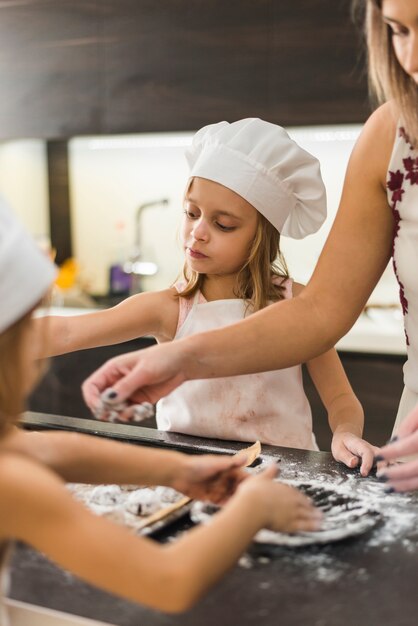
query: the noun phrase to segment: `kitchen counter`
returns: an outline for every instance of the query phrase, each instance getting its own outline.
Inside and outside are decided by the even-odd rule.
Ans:
[[[364,311],[349,332],[337,343],[336,347],[338,351],[378,354],[401,355],[406,355],[406,343],[403,322],[402,312],[400,307],[373,307],[371,306]]]
[[[333,461],[331,454],[263,446],[263,454],[280,460],[284,478],[321,479],[352,486],[353,492],[367,488],[377,489],[388,510],[394,501],[396,514],[390,521],[361,537],[319,547],[297,548],[252,546],[248,553],[194,609],[183,615],[171,616],[156,612],[95,589],[56,567],[39,554],[23,545],[18,546],[13,559],[11,597],[20,600],[88,617],[119,626],[163,626],[230,626],[233,622],[245,626],[258,624],[292,626],[352,626],[362,623],[372,626],[414,626],[417,622],[416,583],[418,576],[418,496],[383,495],[383,486],[374,478],[362,479],[356,471],[351,471]],[[58,425],[65,429],[88,430],[101,436],[110,436],[147,445],[172,448],[193,452],[219,451],[233,453],[246,444],[202,439],[161,432],[134,426],[117,425],[38,414],[26,414],[26,428],[52,428]]]

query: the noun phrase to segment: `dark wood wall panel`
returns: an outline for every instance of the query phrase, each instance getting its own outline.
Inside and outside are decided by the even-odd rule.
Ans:
[[[128,132],[135,128],[148,131],[158,130],[193,130],[207,123],[262,114],[267,100],[269,46],[273,35],[272,21],[272,0],[231,0],[227,2],[220,0],[189,2],[182,0],[159,0],[158,4],[151,0],[108,0],[109,9],[104,24],[104,34],[111,43],[105,45],[105,127],[111,132]]]
[[[50,233],[52,247],[56,250],[56,261],[59,265],[65,260],[72,256],[71,208],[70,204],[69,183],[68,144],[66,140],[48,140],[47,146],[48,187],[49,199]]]
[[[101,0],[17,0],[0,3],[0,138],[29,137],[64,137],[100,129],[100,84],[101,78],[99,37]]]
[[[350,20],[350,0],[344,0],[257,0],[243,0],[199,2],[185,4],[184,0],[160,0],[157,6],[152,0],[108,0],[104,29],[106,38],[104,58],[105,66],[105,110],[104,125],[108,132],[128,132],[136,128],[147,131],[160,130],[193,130],[205,124],[225,119],[232,120],[250,116],[258,116],[286,125],[363,122],[369,113],[366,80],[360,56],[359,36]],[[130,59],[141,57],[144,62],[135,68]]]
[[[359,32],[352,22],[350,14],[350,0],[299,0],[292,2],[274,2],[274,35],[270,49],[269,94],[268,116],[282,125],[305,125],[307,118],[311,124],[363,122],[370,112],[364,56]]]
[[[26,137],[62,138],[84,134],[179,130],[192,130],[211,122],[258,116],[286,125],[351,122],[363,122],[368,112],[366,81],[359,58],[359,38],[350,19],[350,0],[164,0],[17,0],[0,3],[0,138]]]

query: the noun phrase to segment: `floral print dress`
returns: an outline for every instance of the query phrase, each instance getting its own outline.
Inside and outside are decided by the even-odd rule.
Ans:
[[[394,431],[396,431],[400,421],[407,415],[418,402],[418,149],[414,148],[403,126],[399,125],[389,165],[387,179],[387,190],[388,200],[394,216],[394,226],[392,252],[394,270],[399,286],[400,300],[404,318],[404,325],[407,350],[407,361],[404,367],[404,380],[405,388],[401,401]]]

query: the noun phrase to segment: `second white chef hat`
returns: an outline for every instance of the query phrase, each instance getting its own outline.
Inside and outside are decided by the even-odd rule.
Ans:
[[[49,289],[56,275],[56,268],[40,249],[32,238],[25,230],[4,201],[0,197],[0,333],[5,330],[33,308],[39,302]]]

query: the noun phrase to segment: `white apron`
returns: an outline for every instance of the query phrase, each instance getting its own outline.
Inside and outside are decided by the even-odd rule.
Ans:
[[[286,369],[254,374],[204,380],[193,380],[185,383],[157,403],[157,425],[159,429],[212,438],[250,442],[257,440],[267,444],[314,450],[318,449],[312,430],[312,416],[308,400],[303,390],[301,366]],[[245,300],[231,299],[199,303],[199,291],[195,296],[190,313],[173,340],[198,333],[227,326],[243,319],[245,315]]]

